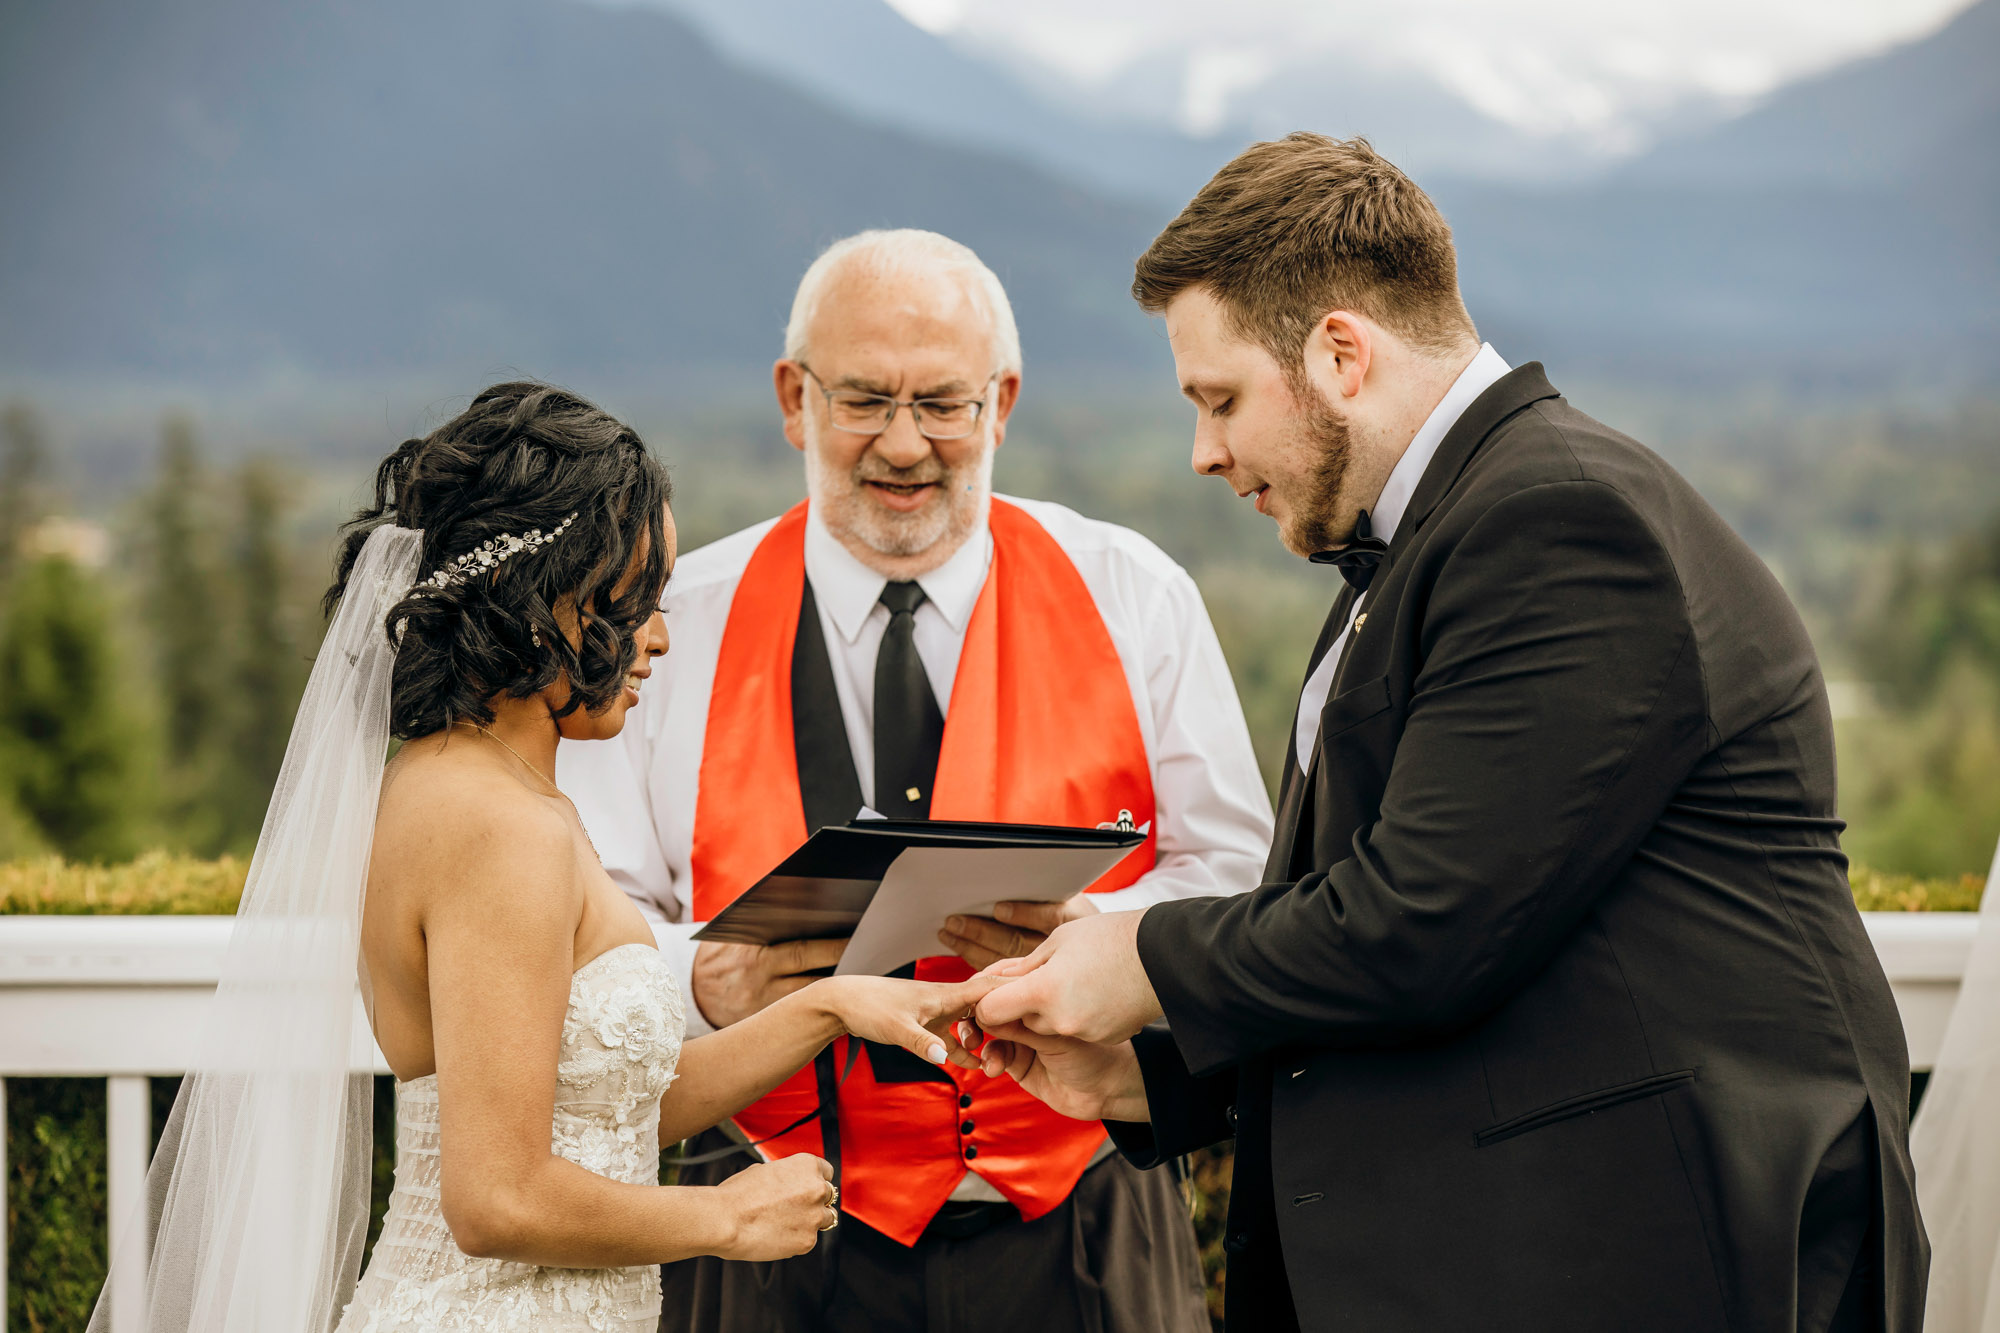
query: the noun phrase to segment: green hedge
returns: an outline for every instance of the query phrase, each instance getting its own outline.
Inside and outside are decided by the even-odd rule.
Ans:
[[[105,1085],[103,1079],[12,1079],[7,1081],[7,1225],[9,1282],[7,1328],[32,1333],[82,1333],[105,1270]],[[51,857],[0,866],[0,913],[228,914],[235,910],[248,865],[235,857],[211,861],[154,852],[131,863],[109,867],[75,864]],[[1190,1162],[1188,1195],[1209,1284],[1210,1311],[1219,1319],[1224,1281],[1222,1239],[1233,1158],[1225,1149],[1197,1154]],[[1850,875],[1857,904],[1865,910],[1975,910],[1983,887],[1977,876],[1928,880],[1877,873],[1857,866]],[[370,1245],[378,1229],[392,1174],[393,1080],[380,1077],[376,1087],[376,1147]],[[179,1080],[157,1078],[153,1084],[155,1135],[163,1124]]]
[[[229,856],[209,860],[156,850],[125,864],[108,866],[70,862],[56,855],[0,864],[0,914],[233,914],[241,895],[248,869],[247,860]],[[1934,878],[1880,872],[1858,865],[1850,867],[1850,885],[1858,906],[1865,911],[1976,911],[1983,888],[1983,878],[1973,874]]]
[[[229,855],[211,860],[155,850],[127,863],[108,866],[70,862],[55,855],[0,864],[0,914],[233,915],[244,886],[249,862]]]

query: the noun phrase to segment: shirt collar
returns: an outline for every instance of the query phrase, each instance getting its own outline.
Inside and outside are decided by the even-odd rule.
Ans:
[[[1510,372],[1510,367],[1487,342],[1460,374],[1423,423],[1388,478],[1369,513],[1371,534],[1385,542],[1392,540],[1418,484],[1445,436],[1463,413],[1486,389]]]
[[[816,507],[809,507],[805,543],[805,566],[818,604],[826,610],[843,639],[853,645],[878,603],[888,579],[856,558],[823,523]],[[992,548],[990,530],[983,517],[974,532],[944,564],[917,579],[927,598],[956,633],[963,633],[986,579]]]

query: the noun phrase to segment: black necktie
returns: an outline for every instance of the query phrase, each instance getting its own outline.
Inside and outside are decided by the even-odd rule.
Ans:
[[[1348,545],[1315,553],[1308,558],[1314,563],[1334,565],[1349,585],[1358,591],[1366,591],[1377,568],[1388,551],[1387,543],[1373,536],[1370,517],[1365,509],[1358,514],[1354,535]]]
[[[879,598],[891,613],[876,663],[873,712],[875,810],[890,818],[927,819],[944,726],[944,722],[914,643],[914,614],[926,595],[916,582],[889,582]]]

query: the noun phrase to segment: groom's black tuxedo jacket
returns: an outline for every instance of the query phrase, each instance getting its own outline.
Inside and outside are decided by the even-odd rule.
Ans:
[[[1812,646],[1788,599],[1759,560],[1663,460],[1570,407],[1532,364],[1492,385],[1451,429],[1422,477],[1344,650],[1307,774],[1289,760],[1265,886],[1238,897],[1162,903],[1142,919],[1138,949],[1169,1021],[1138,1038],[1153,1123],[1111,1127],[1132,1158],[1152,1163],[1234,1135],[1238,1148],[1227,1240],[1230,1328],[1443,1333],[1459,1330],[1918,1330],[1928,1261],[1907,1154],[1908,1057],[1895,1003],[1848,890],[1838,839],[1831,716]],[[1343,594],[1315,655],[1325,653],[1349,601]]]

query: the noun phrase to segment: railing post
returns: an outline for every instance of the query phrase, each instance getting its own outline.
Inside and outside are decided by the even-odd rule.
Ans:
[[[107,1080],[107,1179],[110,1274],[108,1286],[110,1333],[140,1333],[145,1324],[145,1291],[149,1222],[142,1214],[151,1139],[149,1079],[143,1075],[112,1075]]]

